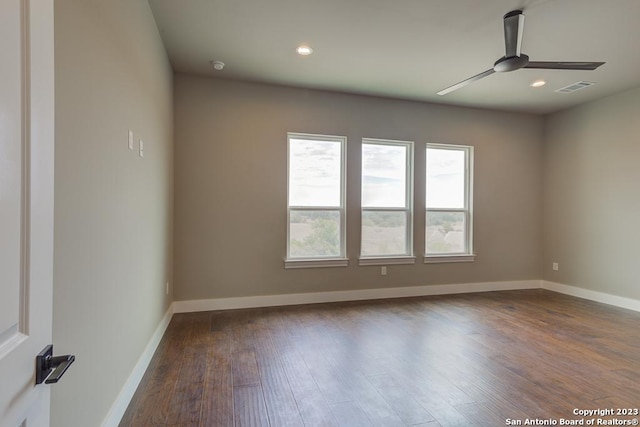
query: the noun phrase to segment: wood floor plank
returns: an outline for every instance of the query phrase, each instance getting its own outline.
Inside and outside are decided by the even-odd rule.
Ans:
[[[260,380],[264,395],[265,403],[271,424],[275,426],[289,427],[300,426],[304,425],[302,418],[281,361],[269,333],[265,333],[256,339],[256,345],[260,350],[257,354],[257,361],[259,369]]]
[[[466,404],[455,406],[456,411],[463,415],[470,423],[472,425],[480,427],[505,425],[505,419],[498,416],[484,405],[477,403],[469,403],[471,404]]]
[[[305,426],[337,426],[338,424],[331,411],[308,367],[294,343],[301,338],[298,334],[292,332],[291,327],[295,328],[296,322],[288,322],[285,315],[285,319],[281,318],[275,320],[278,329],[277,333],[272,334],[273,342],[276,348],[291,391],[303,422]]]
[[[154,366],[153,371],[148,371],[151,375],[148,381],[146,381],[137,389],[136,394],[140,394],[140,398],[134,400],[135,404],[129,406],[119,426],[128,426],[165,425],[170,404],[180,372],[184,350],[188,334],[184,333],[190,329],[193,322],[193,317],[186,315],[175,315],[172,320],[154,356],[150,365]]]
[[[637,406],[640,387],[640,313],[629,311],[543,290],[527,290],[372,301],[366,301],[184,314],[175,314],[121,422],[121,426],[179,425],[184,426],[294,426],[421,425],[431,427],[504,425],[504,419],[549,418],[571,418],[573,408]]]
[[[361,427],[368,427],[373,425],[363,410],[355,402],[344,402],[330,405],[331,410],[338,423],[339,426]]]
[[[397,413],[367,378],[363,373],[350,364],[342,365],[340,358],[336,359],[332,356],[328,356],[330,361],[336,374],[346,386],[345,391],[351,398],[365,413],[373,425],[394,426],[401,426],[405,425]]]
[[[184,358],[182,365],[171,400],[169,402],[166,423],[173,426],[200,426],[200,421],[201,410],[203,399],[203,387],[206,370],[207,347],[190,346],[185,349]]]
[[[228,315],[224,313],[214,313],[211,320],[211,330],[210,346],[207,353],[207,364],[205,381],[203,386],[202,409],[200,423],[200,427],[226,427],[234,425],[233,391],[232,360],[231,353],[231,328]]]
[[[338,426],[340,425],[333,413],[329,405],[321,394],[319,390],[306,390],[296,393],[295,396],[296,402],[302,419],[305,426],[318,426],[327,427]]]
[[[235,426],[240,427],[246,426],[253,427],[266,427],[270,426],[264,401],[264,397],[260,386],[244,386],[240,387],[234,387],[234,404]]]
[[[199,426],[203,401],[204,382],[207,370],[208,351],[210,347],[210,323],[211,313],[197,313],[193,316],[193,322],[185,344],[180,372],[176,383],[175,390],[169,403],[169,408],[166,421],[167,425],[174,426]]]
[[[215,354],[210,350],[208,354],[209,362],[207,369],[207,378],[204,385],[202,409],[200,427],[226,427],[234,425],[233,391],[232,362],[229,353]],[[225,345],[221,343],[219,348]]]
[[[434,417],[418,403],[409,391],[389,374],[382,375],[368,377],[368,378],[406,425],[412,425],[426,423],[435,421]]]
[[[472,421],[468,419],[460,412],[446,401],[437,395],[429,395],[418,393],[415,397],[416,401],[429,412],[442,427],[460,427],[472,425]]]
[[[314,380],[323,396],[329,404],[333,404],[351,402],[353,399],[347,392],[348,385],[342,382],[324,356],[315,352],[303,351],[301,354]]]
[[[247,386],[253,386],[261,384],[255,352],[252,350],[242,350],[234,353],[232,357],[233,377],[233,383],[234,387]]]

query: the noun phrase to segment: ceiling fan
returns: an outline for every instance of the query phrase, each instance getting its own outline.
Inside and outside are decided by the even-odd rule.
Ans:
[[[444,95],[459,89],[473,82],[486,77],[496,72],[507,72],[517,70],[521,68],[542,69],[575,70],[594,70],[605,63],[603,62],[565,62],[543,61],[529,61],[529,56],[521,52],[525,16],[522,10],[514,10],[503,15],[504,27],[505,45],[506,51],[505,56],[497,60],[492,68],[488,70],[446,88],[437,93],[439,95]]]

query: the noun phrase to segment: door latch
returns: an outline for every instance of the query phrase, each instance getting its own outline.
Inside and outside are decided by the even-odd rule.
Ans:
[[[36,384],[47,383],[45,384],[57,383],[67,370],[71,364],[75,361],[75,355],[53,356],[53,345],[47,345],[36,357]]]

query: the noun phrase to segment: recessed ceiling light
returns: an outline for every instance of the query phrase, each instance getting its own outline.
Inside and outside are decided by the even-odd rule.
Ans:
[[[530,86],[536,88],[544,86],[546,83],[546,81],[542,80],[536,80],[531,83]]]
[[[296,52],[300,55],[305,56],[312,54],[313,50],[312,48],[306,45],[301,45],[296,48]]]

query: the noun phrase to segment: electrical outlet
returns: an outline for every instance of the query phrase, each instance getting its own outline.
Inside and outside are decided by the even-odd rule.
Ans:
[[[382,276],[386,276],[387,274],[387,268],[386,266],[382,266],[381,269],[381,274]]]
[[[557,262],[553,262],[552,265],[553,272],[554,271],[559,271],[559,264]]]
[[[128,146],[129,150],[133,150],[134,146],[134,137],[133,132],[134,131],[130,130],[128,132]]]
[[[144,142],[141,138],[139,141],[139,155],[140,157],[144,157]]]

